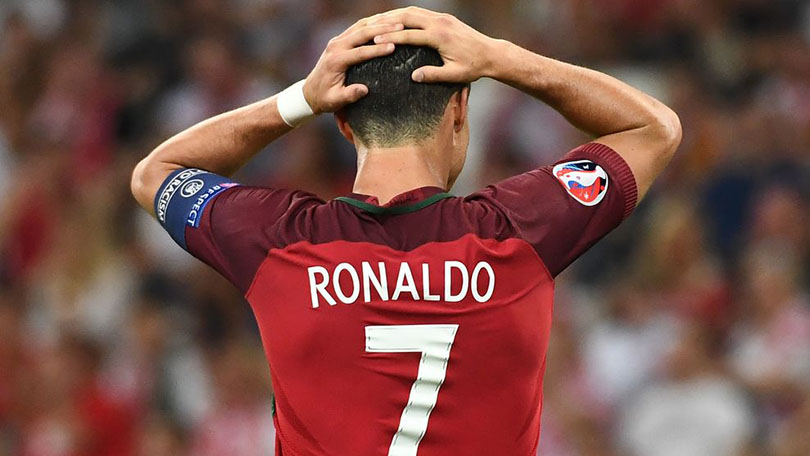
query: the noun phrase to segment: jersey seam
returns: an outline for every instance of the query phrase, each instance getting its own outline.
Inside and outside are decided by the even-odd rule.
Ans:
[[[513,237],[527,245],[534,254],[541,266],[541,270],[551,282],[553,287],[555,283],[555,277],[551,273],[548,267],[535,248],[527,241],[521,237]]]
[[[302,456],[303,452],[298,451],[296,446],[290,443],[290,441],[284,434],[281,430],[280,425],[276,427],[276,433],[282,443],[285,447],[283,453],[286,454],[288,450],[291,454],[291,456]]]
[[[213,212],[216,208],[216,204],[213,204],[217,199],[232,190],[241,187],[239,186],[234,186],[226,189],[220,192],[213,197],[206,206],[210,209],[207,213],[210,236],[213,238],[215,236],[214,229],[214,224],[212,223],[213,217]],[[222,258],[226,258],[222,251],[218,242],[213,242],[211,243],[216,250],[217,255]],[[191,228],[198,229],[200,228],[191,227],[187,225],[185,231]],[[206,212],[203,211],[202,217],[206,217]],[[230,268],[227,272],[231,273]],[[235,282],[235,280],[231,280],[231,282]]]
[[[536,247],[526,240],[517,224],[512,219],[509,214],[509,210],[498,201],[492,198],[486,198],[486,203],[480,203],[483,204],[489,204],[500,212],[502,216],[506,219],[514,231],[516,235],[508,237],[517,239],[528,245],[534,253],[541,265],[541,269],[554,284],[555,276],[551,272],[542,256]],[[544,169],[540,168],[541,172]]]
[[[271,247],[267,248],[263,258],[254,272],[249,285],[243,296],[249,301],[248,297],[252,291],[260,271],[269,256],[271,251],[280,247],[272,247],[273,242],[270,242]],[[279,218],[268,228],[268,232],[274,232],[276,240],[280,238],[281,226],[283,219],[295,218],[289,214],[285,213],[285,215]],[[328,204],[315,196],[302,191],[296,190],[291,192],[291,195],[300,194],[310,195],[315,197],[319,205],[323,205]],[[300,213],[311,208],[308,206],[299,210],[298,213]],[[289,246],[302,241],[298,241],[293,243],[287,244],[282,248]],[[293,206],[291,202],[290,207]]]

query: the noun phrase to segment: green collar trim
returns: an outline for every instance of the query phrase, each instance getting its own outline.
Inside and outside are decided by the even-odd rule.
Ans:
[[[347,203],[360,209],[374,214],[395,215],[410,213],[420,210],[437,202],[443,199],[450,198],[455,196],[449,193],[439,193],[411,205],[393,206],[388,207],[384,206],[379,206],[348,197],[338,197],[336,200]]]

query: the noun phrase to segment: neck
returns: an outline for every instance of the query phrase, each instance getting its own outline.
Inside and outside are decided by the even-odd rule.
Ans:
[[[447,189],[448,172],[430,158],[436,156],[429,145],[421,146],[411,145],[388,148],[366,148],[358,144],[358,168],[353,190],[355,193],[375,196],[381,204],[385,204],[397,195],[418,188],[430,186]]]

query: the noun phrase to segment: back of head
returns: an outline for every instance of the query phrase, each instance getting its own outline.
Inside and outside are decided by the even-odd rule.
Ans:
[[[443,66],[442,58],[435,49],[427,46],[397,46],[392,54],[367,61],[350,67],[347,73],[346,85],[360,83],[368,86],[369,94],[345,108],[345,115],[356,137],[367,147],[392,147],[407,144],[417,144],[433,136],[441,120],[451,96],[463,88],[465,84],[425,83],[415,83],[411,77],[413,71],[423,66]]]

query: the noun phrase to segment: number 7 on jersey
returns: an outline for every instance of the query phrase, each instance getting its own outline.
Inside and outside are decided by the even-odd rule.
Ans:
[[[403,353],[422,352],[416,379],[412,386],[407,404],[402,413],[398,429],[391,440],[388,456],[416,456],[419,444],[426,431],[430,414],[437,403],[439,390],[445,379],[449,357],[458,327],[458,324],[440,324],[438,325],[411,325],[369,326],[365,327],[366,352],[383,353]]]

